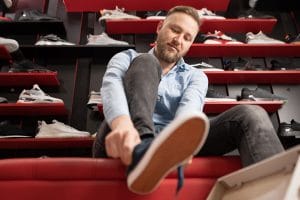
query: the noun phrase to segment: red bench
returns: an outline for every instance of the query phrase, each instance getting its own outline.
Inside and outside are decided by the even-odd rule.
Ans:
[[[141,196],[132,193],[127,189],[125,177],[125,168],[119,160],[107,159],[77,158],[19,158],[17,159],[6,159],[0,160],[0,188],[1,200],[12,200],[16,199],[29,200],[42,200],[64,199],[81,200],[85,199],[92,200],[154,200],[163,199],[165,200],[174,199],[177,182],[177,174],[174,172],[167,176],[156,191],[148,195]],[[195,158],[192,164],[185,169],[185,181],[184,186],[178,197],[178,200],[204,200],[208,195],[217,178],[241,168],[240,158],[232,156],[230,157],[205,157]]]

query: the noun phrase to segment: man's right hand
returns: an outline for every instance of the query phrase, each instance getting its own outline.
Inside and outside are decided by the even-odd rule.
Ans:
[[[135,128],[129,116],[127,116],[123,115],[116,118],[112,121],[111,126],[112,131],[108,134],[105,140],[105,145],[106,151],[108,156],[115,158],[120,158],[122,162],[126,165],[130,164],[132,160],[132,153],[134,149],[135,146],[141,142],[138,131]]]

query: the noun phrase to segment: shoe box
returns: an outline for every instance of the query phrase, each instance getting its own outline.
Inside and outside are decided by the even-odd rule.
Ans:
[[[296,200],[300,199],[300,145],[299,145],[284,152],[271,157],[265,160],[239,170],[219,178],[216,182],[207,199],[208,200],[231,200],[235,199],[252,200]]]

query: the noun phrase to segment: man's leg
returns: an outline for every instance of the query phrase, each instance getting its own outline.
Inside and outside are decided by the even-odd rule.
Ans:
[[[216,117],[210,120],[210,130],[205,144],[197,156],[216,155],[222,155],[231,151],[237,148],[240,154],[243,166],[246,166],[257,162],[278,153],[284,151],[283,147],[278,138],[268,115],[264,109],[258,106],[250,105],[240,105],[228,110]]]
[[[158,86],[161,78],[162,71],[160,65],[158,61],[153,55],[149,54],[142,54],[135,58],[132,62],[124,77],[124,86],[130,114],[132,120],[135,127],[138,131],[140,133],[141,139],[145,138],[154,137],[154,126],[152,118],[156,102]],[[104,140],[106,136],[110,131],[109,127],[105,121],[103,121],[99,129],[94,143],[93,150],[93,157],[106,157],[105,146]],[[143,145],[146,151],[146,147],[151,143],[147,142],[147,145]]]

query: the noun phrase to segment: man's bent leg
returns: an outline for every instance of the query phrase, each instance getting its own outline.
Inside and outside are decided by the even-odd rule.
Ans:
[[[284,150],[282,145],[276,133],[268,115],[264,109],[259,106],[251,105],[240,105],[228,110],[216,117],[210,120],[210,131],[206,143],[198,154],[199,156],[212,155],[222,155],[231,151],[237,148],[239,150],[243,166],[246,166],[257,162],[280,152]]]

